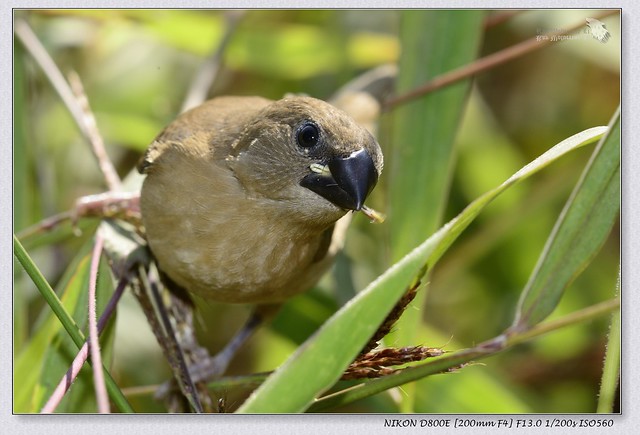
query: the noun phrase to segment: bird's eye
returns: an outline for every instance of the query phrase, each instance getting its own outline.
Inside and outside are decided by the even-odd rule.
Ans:
[[[300,126],[297,132],[297,139],[298,145],[304,148],[309,148],[313,147],[319,143],[320,137],[319,131],[317,126],[312,123],[308,122]]]

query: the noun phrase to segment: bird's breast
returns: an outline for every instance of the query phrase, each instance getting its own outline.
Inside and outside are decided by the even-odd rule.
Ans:
[[[146,179],[141,198],[141,207],[149,245],[161,268],[172,280],[189,291],[209,300],[233,303],[271,303],[281,301],[310,287],[326,267],[317,261],[317,253],[322,247],[322,228],[315,228],[290,219],[278,211],[277,204],[249,198],[237,191],[233,180],[222,177],[194,190],[192,180],[176,179],[170,180]],[[164,174],[153,174],[149,177],[162,177]]]
[[[302,236],[289,226],[258,224],[240,219],[224,222],[206,221],[200,216],[186,216],[175,217],[171,230],[160,233],[149,232],[149,243],[162,269],[177,283],[204,298],[222,302],[272,303],[282,300],[305,289],[312,284],[314,256],[319,247],[319,237]]]

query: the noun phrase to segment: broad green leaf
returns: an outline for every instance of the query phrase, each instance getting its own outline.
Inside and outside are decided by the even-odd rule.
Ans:
[[[453,144],[467,99],[470,81],[464,80],[404,104],[393,110],[392,136],[387,145],[391,147],[388,172],[389,186],[389,218],[387,222],[391,233],[392,260],[396,261],[406,254],[440,226],[451,179],[454,150]],[[402,51],[399,68],[397,91],[400,95],[425,83],[439,75],[464,65],[476,58],[482,36],[483,11],[449,11],[404,11],[402,17],[401,35]]]
[[[255,413],[302,412],[323,392],[332,386],[366,343],[409,285],[423,277],[428,268],[432,267],[465,228],[469,225],[485,206],[507,189],[532,175],[571,150],[596,140],[606,131],[606,127],[596,127],[577,134],[563,141],[524,167],[498,187],[486,193],[471,204],[457,216],[380,276],[336,313],[254,392],[240,408],[238,412]]]
[[[389,222],[391,259],[395,263],[441,225],[453,171],[454,159],[454,141],[469,92],[470,80],[464,80],[397,107],[392,114],[392,129],[389,180]],[[475,59],[482,39],[484,11],[477,10],[417,11],[402,11],[401,36],[402,55],[400,59],[397,91],[400,95],[425,83],[437,76],[469,63]],[[419,320],[420,310],[408,310],[403,315],[394,334],[388,339],[396,345],[403,346],[413,342]],[[413,392],[409,387],[403,397],[402,411],[412,412]],[[423,290],[412,303],[417,306],[423,306],[426,294]]]
[[[598,251],[608,236],[618,214],[620,206],[620,114],[618,110],[610,122],[609,129],[594,151],[590,161],[555,225],[535,268],[522,294],[512,328],[516,330],[527,329],[544,319],[554,310],[567,286],[577,275],[581,273]]]

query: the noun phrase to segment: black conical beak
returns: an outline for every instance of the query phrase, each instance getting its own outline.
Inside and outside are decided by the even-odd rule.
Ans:
[[[345,158],[333,158],[325,165],[316,164],[311,167],[313,173],[304,177],[300,184],[318,194],[339,207],[344,209],[357,211],[361,209],[367,196],[372,190],[377,182],[378,174],[370,154],[366,150],[362,149]]]

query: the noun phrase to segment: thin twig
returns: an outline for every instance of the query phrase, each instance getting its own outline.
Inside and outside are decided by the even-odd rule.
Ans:
[[[59,69],[28,25],[24,20],[17,20],[15,27],[16,33],[24,45],[42,69],[64,102],[84,137],[89,143],[110,191],[120,190],[121,182],[106,152],[103,140],[98,130],[96,120],[90,108],[87,97],[79,77],[75,72],[70,73],[69,78],[71,86],[66,82]],[[90,271],[88,316],[89,320],[89,338],[96,394],[99,412],[104,413],[110,412],[109,401],[106,388],[99,345],[98,330],[96,319],[96,289],[98,269],[104,240],[98,231],[93,251]]]
[[[15,235],[21,240],[24,240],[49,231],[66,221],[72,220],[73,216],[73,211],[65,211],[46,218],[37,223],[26,228]]]
[[[69,77],[74,86],[74,91],[65,80],[60,70],[45,49],[29,26],[26,21],[18,19],[15,23],[15,33],[25,47],[41,68],[66,106],[84,138],[89,142],[108,186],[111,191],[119,190],[121,185],[120,180],[107,155],[104,147],[104,143],[98,131],[96,122],[78,76],[73,74]],[[99,412],[109,412],[109,403],[101,358],[99,351],[98,330],[96,323],[95,296],[98,268],[104,240],[98,231],[92,258],[89,287],[89,321],[91,350],[95,385]],[[47,401],[55,408],[70,384],[63,379],[61,386],[61,397],[53,396]],[[62,213],[46,224],[54,226],[69,216]],[[113,390],[113,381],[107,372],[110,389]],[[76,364],[69,371],[79,370],[82,364]],[[86,350],[84,357],[79,354],[76,360],[86,359]],[[68,375],[66,379],[72,378]]]
[[[92,145],[92,148],[96,154],[100,168],[105,176],[107,185],[113,190],[112,185],[119,187],[120,182],[114,170],[108,170],[104,173],[104,165],[106,165],[96,152],[96,148],[92,139],[92,133],[91,128],[87,122],[87,117],[86,113],[59,69],[26,21],[18,18],[15,22],[15,32],[21,42],[36,62],[41,68],[69,111],[84,138]],[[119,181],[114,182],[114,178]],[[103,150],[102,154],[106,155]]]
[[[219,44],[201,66],[192,82],[182,106],[180,113],[184,112],[202,103],[206,98],[207,94],[215,79],[222,63],[222,56],[240,20],[247,11],[235,10],[225,12],[224,16],[226,19],[226,27],[225,32]]]
[[[83,365],[86,361],[89,354],[89,340],[85,342],[72,362],[71,366],[63,377],[43,408],[40,413],[50,413],[54,412],[64,396],[77,377]],[[115,310],[116,306],[129,282],[128,277],[124,276],[120,281],[98,322],[98,331],[102,332],[110,318],[112,314]]]
[[[536,337],[561,328],[576,324],[580,322],[595,318],[613,311],[620,308],[620,298],[617,297],[612,299],[601,302],[580,310],[571,313],[557,319],[537,324],[527,330],[518,332],[514,335],[508,334],[508,345],[513,346],[529,340]]]
[[[479,59],[462,67],[438,76],[426,83],[404,94],[388,99],[383,106],[383,110],[388,110],[393,108],[400,104],[413,100],[419,97],[490,69],[514,59],[534,51],[548,46],[553,42],[558,41],[560,36],[568,35],[585,26],[584,21],[567,28],[565,31],[552,32],[545,35],[538,35],[522,42]],[[611,15],[619,13],[616,9],[615,11],[606,11],[593,17],[601,20]]]
[[[79,106],[81,107],[83,116],[82,121],[85,127],[87,138],[90,143],[93,153],[97,160],[100,169],[105,179],[105,181],[110,191],[117,191],[121,189],[121,181],[111,161],[108,156],[104,145],[104,141],[98,129],[95,117],[90,107],[88,98],[84,90],[80,77],[75,71],[71,71],[68,76],[71,87]]]
[[[99,267],[104,240],[99,230],[98,231],[93,249],[90,268],[89,283],[88,315],[89,319],[89,339],[94,380],[95,390],[98,408],[99,413],[110,413],[109,401],[105,385],[99,341],[99,336],[97,324],[96,292]]]
[[[22,18],[15,20],[15,33],[18,37],[23,45],[41,68],[57,92],[68,109],[83,135],[88,136],[82,121],[82,111],[75,99],[72,91],[61,72],[46,50],[28,24]]]

